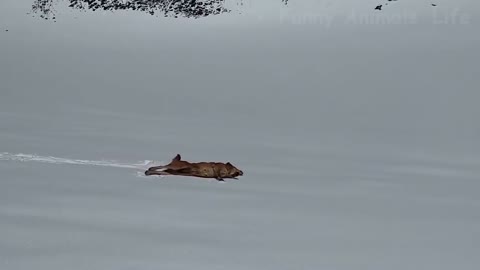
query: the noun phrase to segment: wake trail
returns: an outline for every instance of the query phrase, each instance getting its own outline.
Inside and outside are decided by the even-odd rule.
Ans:
[[[58,157],[48,156],[42,156],[34,154],[24,154],[22,153],[14,154],[6,152],[2,152],[0,155],[0,161],[34,162],[45,163],[60,165],[76,165],[93,166],[108,167],[119,168],[132,169],[143,170],[148,169],[148,167],[154,166],[159,163],[149,160],[145,160],[140,163],[123,163],[113,160],[94,160],[72,159]]]

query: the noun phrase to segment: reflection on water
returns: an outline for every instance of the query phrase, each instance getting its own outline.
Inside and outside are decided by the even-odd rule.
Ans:
[[[98,10],[111,11],[120,10],[139,11],[148,13],[152,15],[160,14],[166,17],[180,17],[197,18],[231,12],[231,9],[227,8],[225,4],[225,0],[63,0],[62,2],[67,2],[69,7],[80,10],[90,10],[94,11]],[[40,18],[49,19],[55,19],[55,6],[59,2],[52,0],[35,0],[32,6],[32,12],[40,14]],[[244,0],[237,0],[237,5],[242,6]],[[287,4],[289,0],[281,0],[282,3]]]

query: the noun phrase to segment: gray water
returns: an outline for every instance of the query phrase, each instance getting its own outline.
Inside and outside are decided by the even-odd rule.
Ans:
[[[421,269],[478,269],[480,248],[480,105],[478,3],[470,1],[439,1],[434,11],[429,2],[406,0],[393,3],[379,13],[372,12],[378,1],[341,1],[335,2],[291,1],[287,7],[275,0],[245,5],[243,12],[194,19],[157,17],[133,12],[81,12],[59,6],[56,22],[29,15],[31,0],[1,0],[0,11],[0,269],[116,269],[366,269],[390,270]],[[184,177],[146,177],[141,174],[148,165],[166,163],[178,152],[188,161],[229,161],[244,171],[244,177],[223,183]],[[347,23],[353,11],[356,15],[400,16],[411,23],[387,24]],[[455,13],[456,19],[439,25],[439,17]]]

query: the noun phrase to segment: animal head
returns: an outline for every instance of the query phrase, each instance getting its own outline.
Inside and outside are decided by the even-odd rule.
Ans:
[[[243,175],[243,171],[237,168],[229,162],[226,163],[226,168],[227,166],[229,176],[234,177],[241,176]]]

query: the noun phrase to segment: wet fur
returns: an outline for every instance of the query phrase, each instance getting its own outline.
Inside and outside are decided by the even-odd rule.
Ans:
[[[169,164],[162,166],[157,166],[149,168],[145,173],[145,175],[173,175],[188,176],[206,178],[213,178],[222,181],[227,178],[237,179],[237,177],[243,175],[243,172],[234,166],[229,162],[225,163],[217,162],[203,162],[193,163],[186,161],[181,160],[181,157],[178,153],[172,160]]]

